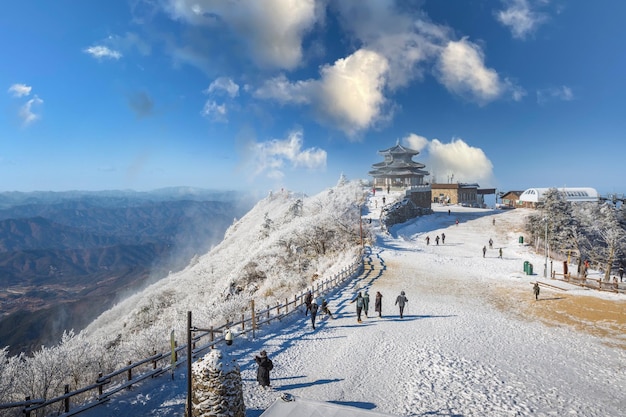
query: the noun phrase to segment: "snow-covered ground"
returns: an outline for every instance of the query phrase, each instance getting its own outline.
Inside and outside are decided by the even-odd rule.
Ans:
[[[552,303],[565,293],[543,288],[539,301],[535,301],[529,281],[542,280],[544,259],[519,242],[526,210],[499,211],[433,206],[436,213],[393,227],[388,234],[381,232],[377,225],[381,203],[370,198],[368,217],[378,232],[376,243],[368,249],[369,257],[364,274],[328,296],[335,319],[321,319],[314,331],[307,317],[297,313],[282,322],[260,329],[255,340],[237,337],[233,346],[221,348],[237,358],[242,371],[247,417],[258,417],[282,393],[403,416],[623,416],[626,409],[626,351],[623,344],[613,343],[567,326],[548,326],[533,317],[512,313],[521,309],[507,303]],[[83,414],[90,417],[119,416],[181,416],[185,406],[186,386],[184,369],[177,369],[174,382],[164,375]],[[272,375],[273,390],[267,391],[256,386],[254,355],[266,349],[275,366]],[[369,317],[359,324],[356,319],[355,305],[350,303],[357,292],[368,289],[371,300]],[[602,297],[626,307],[624,296],[569,287],[561,283],[568,296]],[[404,290],[409,300],[404,319],[400,319],[394,300]],[[376,291],[383,293],[383,314],[380,319],[372,312]],[[523,261],[533,262],[535,275],[528,276],[523,273]],[[495,242],[484,258],[482,249],[491,237]],[[434,238],[442,233],[446,235],[445,243],[436,244]],[[507,293],[527,293],[527,297],[508,298]],[[498,248],[503,248],[503,259],[498,258]],[[426,245],[425,236],[431,236],[430,245]]]

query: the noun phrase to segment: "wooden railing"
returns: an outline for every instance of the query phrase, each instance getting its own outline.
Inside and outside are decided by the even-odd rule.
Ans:
[[[63,394],[50,399],[33,399],[26,397],[24,401],[0,404],[0,416],[9,415],[22,415],[29,417],[34,413],[38,415],[52,415],[66,417],[75,415],[106,402],[115,394],[123,390],[128,389],[146,379],[155,377],[173,370],[187,361],[187,354],[178,355],[187,351],[187,344],[179,346],[175,343],[174,349],[163,353],[155,353],[150,357],[134,362],[129,361],[127,366],[105,375],[99,374],[94,384],[71,391],[69,384],[65,385]],[[201,356],[200,354],[224,341],[224,331],[229,328],[239,328],[239,335],[251,332],[253,338],[258,327],[283,318],[294,311],[303,304],[307,289],[290,300],[286,298],[284,304],[279,303],[259,311],[254,308],[254,300],[250,304],[250,308],[243,313],[240,321],[226,323],[221,326],[195,330],[192,340],[192,359]],[[353,263],[331,278],[314,282],[310,290],[317,296],[326,294],[332,289],[342,284],[348,279],[360,274],[363,269],[363,260],[361,254]],[[74,401],[75,405],[71,402],[74,397],[79,397]]]
[[[571,273],[563,274],[552,272],[552,279],[560,280],[571,284],[587,288],[603,291],[608,291],[620,293],[626,292],[626,286],[624,283],[620,283],[615,280],[611,281],[603,281],[602,278],[591,278],[583,276],[573,276]]]

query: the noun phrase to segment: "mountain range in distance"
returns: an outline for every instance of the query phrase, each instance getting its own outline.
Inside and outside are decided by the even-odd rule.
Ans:
[[[232,191],[215,191],[184,187],[176,187],[148,192],[120,191],[82,192],[0,192],[0,346],[9,348],[9,354],[30,353],[43,345],[49,346],[58,343],[65,329],[79,331],[116,302],[174,271],[184,268],[194,255],[207,253],[212,246],[221,241],[227,228],[250,209],[256,201],[249,195]]]

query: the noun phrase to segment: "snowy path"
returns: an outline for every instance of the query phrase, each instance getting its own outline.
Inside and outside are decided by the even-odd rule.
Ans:
[[[521,273],[523,261],[527,259],[539,266],[541,259],[516,242],[518,233],[506,214],[447,213],[441,212],[394,230],[394,236],[384,234],[372,249],[372,266],[362,276],[329,296],[330,306],[337,319],[320,321],[314,330],[305,314],[296,314],[282,322],[263,329],[254,341],[240,339],[228,350],[239,360],[244,381],[244,393],[248,417],[257,417],[283,392],[313,400],[326,401],[403,416],[621,416],[626,408],[626,353],[621,348],[609,348],[598,338],[563,327],[548,327],[535,320],[521,318],[497,307],[499,290],[509,288],[528,292],[528,302],[534,302],[528,278]],[[147,415],[172,416],[181,411],[185,396],[184,391],[161,387],[139,400],[131,397],[94,410],[92,416],[104,416],[113,411],[118,415]],[[265,391],[256,386],[253,356],[264,348],[275,363],[272,379],[273,391]],[[362,324],[357,323],[354,304],[349,304],[356,292],[368,287],[371,300],[370,315]],[[400,319],[393,300],[401,290],[406,291],[409,302],[404,319]],[[375,291],[383,293],[383,318],[372,317]],[[496,243],[483,259],[482,248],[491,235]],[[433,245],[433,237],[446,232],[446,244]],[[503,259],[498,259],[498,247],[504,247]],[[183,375],[178,377],[177,386],[184,387]],[[429,233],[432,245],[427,246],[424,239]],[[458,226],[453,223],[457,217],[462,220]]]

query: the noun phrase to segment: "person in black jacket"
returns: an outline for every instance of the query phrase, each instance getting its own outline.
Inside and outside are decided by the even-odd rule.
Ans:
[[[270,372],[273,368],[273,362],[267,357],[267,353],[264,349],[263,351],[261,351],[259,356],[255,356],[255,360],[258,365],[257,376],[257,380],[260,386],[265,387],[270,387]]]
[[[375,299],[375,311],[378,312],[380,318],[381,316],[382,318],[382,295],[381,293],[377,291]]]
[[[306,306],[306,308],[305,315],[308,315],[308,312],[311,311],[311,306],[313,299],[312,292],[309,290],[306,294],[304,298],[304,302]]]
[[[311,312],[311,319],[312,327],[315,331],[315,325],[316,317],[318,310],[318,306],[316,302],[315,301],[313,302],[312,303],[310,308]]]

